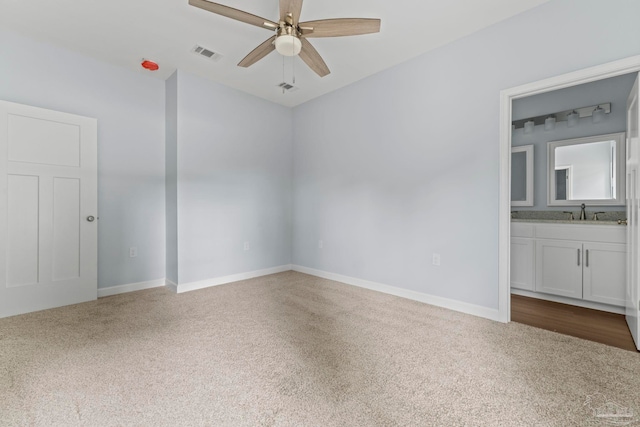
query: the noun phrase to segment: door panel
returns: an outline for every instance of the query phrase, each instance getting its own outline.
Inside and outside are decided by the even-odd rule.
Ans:
[[[618,244],[585,243],[583,246],[584,250],[583,283],[583,299],[623,307],[625,303],[626,253],[626,245]]]
[[[38,283],[39,273],[38,251],[39,241],[39,177],[24,175],[8,175],[8,234],[7,245],[8,253],[6,286],[11,287],[31,285]]]
[[[569,241],[539,240],[535,242],[536,250],[536,269],[535,273],[536,291],[573,298],[582,298],[582,244]]]
[[[639,107],[640,95],[639,77],[637,77],[628,99],[627,108],[627,159],[626,170],[628,186],[627,195],[627,255],[626,304],[626,319],[637,348],[640,350],[640,322],[639,299],[640,291],[639,262],[639,238],[640,228],[638,223],[640,207],[638,193],[640,175],[638,171],[640,151],[640,138],[638,129],[640,124],[640,111]]]
[[[8,316],[97,299],[97,222],[85,221],[89,215],[97,217],[97,122],[93,119],[17,104],[0,101],[0,317]]]
[[[512,237],[511,242],[511,287],[514,288],[534,291],[534,268],[533,264],[534,254],[534,243],[532,239]]]
[[[79,167],[80,163],[80,127],[72,123],[63,123],[44,119],[37,117],[29,117],[13,114],[8,114],[8,141],[9,161]]]
[[[77,279],[80,275],[80,180],[68,178],[53,178],[53,220],[52,281],[59,281],[67,279]]]

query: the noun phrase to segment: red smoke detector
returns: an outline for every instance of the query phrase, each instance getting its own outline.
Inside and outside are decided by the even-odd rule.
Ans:
[[[151,71],[155,71],[159,69],[159,65],[153,61],[147,60],[146,59],[141,62],[141,66],[146,69]]]

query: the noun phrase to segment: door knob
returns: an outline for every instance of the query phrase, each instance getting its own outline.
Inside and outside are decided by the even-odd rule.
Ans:
[[[95,219],[95,217],[93,216],[89,216],[85,219],[89,222],[93,222]]]

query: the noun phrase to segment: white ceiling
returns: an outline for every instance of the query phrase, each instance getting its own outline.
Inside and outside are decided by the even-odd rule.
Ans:
[[[294,70],[298,91],[283,94],[276,85],[283,81],[283,57],[274,52],[248,69],[237,67],[237,63],[254,48],[272,35],[270,31],[226,18],[188,5],[187,0],[0,0],[0,26],[111,63],[144,73],[139,64],[143,57],[160,63],[160,70],[151,74],[165,80],[178,68],[286,106],[294,106],[344,86],[541,4],[549,0],[304,0],[301,21],[348,17],[380,18],[382,22],[380,34],[336,38],[310,39],[333,73],[321,79],[298,58],[284,60],[285,81],[291,83]],[[221,0],[217,2],[275,21],[278,16],[278,0]],[[197,43],[222,55],[217,63],[195,55],[190,51]]]

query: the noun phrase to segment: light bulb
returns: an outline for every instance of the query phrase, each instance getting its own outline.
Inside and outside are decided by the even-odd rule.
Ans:
[[[551,130],[553,130],[555,127],[556,122],[556,118],[552,116],[549,116],[545,121],[544,129],[548,131]]]
[[[568,126],[569,127],[573,127],[577,125],[579,121],[579,114],[574,110],[573,109],[572,113],[567,116]]]
[[[592,121],[593,123],[597,123],[601,122],[604,118],[605,112],[606,111],[599,106],[597,106],[594,110],[592,114]]]
[[[533,132],[535,124],[535,122],[531,120],[524,123],[524,133],[528,134]]]

